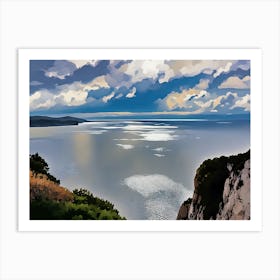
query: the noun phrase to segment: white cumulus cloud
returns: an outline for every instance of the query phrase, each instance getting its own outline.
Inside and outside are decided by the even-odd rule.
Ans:
[[[189,89],[185,89],[181,91],[177,92],[172,92],[166,96],[163,100],[164,104],[168,110],[181,109],[186,108],[184,109],[192,108],[191,103],[193,103],[192,99],[193,100],[206,99],[209,95],[210,94],[206,91],[193,88]]]
[[[169,65],[165,64],[164,60],[133,60],[133,61],[127,64],[128,65],[123,65],[122,68],[123,69],[125,74],[129,75],[131,77],[131,81],[134,83],[142,81],[143,79],[152,78],[150,79],[156,80],[158,77],[160,73],[164,73],[169,70]],[[163,76],[162,81],[162,82],[165,80]]]
[[[174,72],[174,75],[177,77],[184,76],[188,77],[190,76],[194,76],[203,73],[207,74],[211,74],[219,69],[227,69],[228,66],[229,68],[229,63],[232,63],[232,61],[226,60],[174,60],[172,61],[168,61],[168,64]]]
[[[134,86],[131,91],[127,94],[126,95],[127,98],[131,98],[135,97],[136,92],[136,88]]]
[[[237,100],[236,100],[235,104],[231,107],[231,109],[238,108],[244,108],[244,111],[250,111],[250,95],[248,94],[242,97]]]
[[[105,104],[106,103],[112,99],[115,95],[115,94],[113,91],[112,93],[108,95],[103,97],[102,100]]]
[[[247,94],[244,96],[239,96],[237,93],[233,92],[227,92],[226,94],[219,96],[208,101],[204,103],[200,101],[195,101],[196,105],[197,105],[205,110],[203,111],[218,112],[227,112],[230,110],[236,109],[237,108],[242,109],[245,111],[250,111],[250,96],[251,95]]]
[[[55,105],[56,104],[54,98],[53,94],[52,94],[47,90],[36,91],[33,95],[30,96],[30,111],[32,111],[36,109],[47,109]]]
[[[31,111],[39,109],[47,109],[59,104],[59,105],[72,106],[77,106],[85,104],[88,94],[84,89],[81,83],[77,82],[70,85],[63,85],[59,86],[54,90],[45,90],[47,89],[37,91],[30,96],[30,109]]]
[[[124,94],[120,93],[114,98],[119,99],[122,97],[124,96],[122,95]]]
[[[232,62],[228,62],[225,66],[222,66],[217,69],[213,76],[214,77],[216,78],[217,77],[223,73],[224,71],[225,73],[229,72],[233,63]]]
[[[199,83],[195,86],[196,89],[203,90],[207,89],[209,85],[210,80],[208,79],[200,79]]]
[[[243,89],[249,89],[250,87],[250,76],[246,76],[242,79],[236,76],[231,76],[233,77],[230,77],[219,85],[218,88],[221,89],[226,88]]]
[[[134,84],[142,81],[145,79],[151,79],[160,83],[169,82],[171,79],[183,77],[191,77],[203,73],[209,75],[215,73],[214,76],[216,77],[222,73],[230,71],[231,67],[236,61],[222,60],[135,60],[128,62],[124,63],[121,67],[117,68],[115,63],[110,63],[111,70],[110,74],[106,75],[110,85],[115,87],[119,87],[124,86],[128,88]]]
[[[77,68],[81,68],[86,65],[90,65],[95,66],[97,65],[99,61],[97,60],[67,60],[73,63]]]
[[[109,86],[105,79],[105,76],[103,75],[101,76],[99,76],[95,78],[90,82],[86,84],[85,83],[84,90],[90,91],[88,90],[97,90],[103,88],[109,88]]]
[[[157,100],[157,103],[161,109],[165,110],[170,111],[181,109],[188,113],[199,113],[210,112],[214,113],[219,112],[223,113],[227,110],[232,110],[237,108],[242,109],[242,108],[246,111],[250,111],[250,105],[249,103],[250,95],[246,96],[246,98],[238,95],[238,93],[234,92],[228,92],[222,95],[212,94],[204,90],[199,90],[195,88],[185,89],[181,91],[177,92],[172,92],[163,99]]]
[[[58,85],[53,89],[49,90],[45,89],[39,90],[33,93],[30,97],[30,107],[31,111],[39,109],[47,109],[59,104],[67,106],[77,106],[82,105],[86,103],[86,101],[93,101],[97,100],[92,97],[88,99],[88,92],[92,90],[96,90],[102,88],[110,88],[106,81],[104,76],[100,76],[87,83],[82,83],[77,81],[70,84]],[[105,96],[102,101],[106,103],[114,96],[112,92],[109,96]]]

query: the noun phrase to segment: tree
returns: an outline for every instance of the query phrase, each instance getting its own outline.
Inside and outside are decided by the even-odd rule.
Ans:
[[[47,163],[38,153],[34,153],[36,154],[30,155],[30,167],[31,171],[32,171],[36,174],[40,173],[45,174],[47,174],[49,170],[49,168]]]
[[[47,163],[38,153],[34,153],[36,154],[30,155],[30,170],[37,175],[38,173],[43,174],[47,176],[49,180],[50,180],[58,184],[60,184],[60,180],[57,179],[47,171],[49,171],[49,168]]]

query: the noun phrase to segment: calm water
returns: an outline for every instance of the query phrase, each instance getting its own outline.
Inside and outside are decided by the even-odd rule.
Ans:
[[[71,189],[83,187],[89,189],[96,195],[113,202],[122,215],[129,219],[176,219],[177,213],[181,204],[187,197],[192,195],[195,171],[202,161],[215,156],[236,154],[248,150],[250,146],[250,125],[249,120],[185,120],[161,120],[103,120],[81,124],[77,126],[30,128],[30,153],[38,152],[49,163],[50,173],[61,180],[61,184]]]

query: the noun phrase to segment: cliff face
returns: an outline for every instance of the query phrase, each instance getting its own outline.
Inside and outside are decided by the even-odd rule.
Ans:
[[[229,219],[230,220],[246,220],[250,219],[250,160],[247,160],[244,165],[244,167],[241,171],[237,172],[231,171],[229,176],[226,180],[224,186],[223,196],[223,200],[220,208],[216,218],[219,220]]]
[[[194,220],[207,220],[211,219],[218,220],[241,220],[250,219],[250,152],[229,157],[222,157],[204,161],[202,165],[198,169],[194,181],[194,190],[193,197],[184,202],[181,207],[178,214],[177,219]]]

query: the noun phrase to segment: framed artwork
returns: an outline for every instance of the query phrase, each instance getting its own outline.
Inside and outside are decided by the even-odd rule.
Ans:
[[[261,114],[261,55],[259,49],[19,49],[19,178],[19,231],[226,231],[258,231],[261,227]]]
[[[116,280],[147,279],[167,280],[198,279],[279,279],[279,231],[280,227],[279,196],[279,48],[279,1],[196,1],[192,0],[182,1],[52,1],[0,0],[1,27],[0,32],[1,56],[0,73],[1,171],[0,182],[0,279]]]

